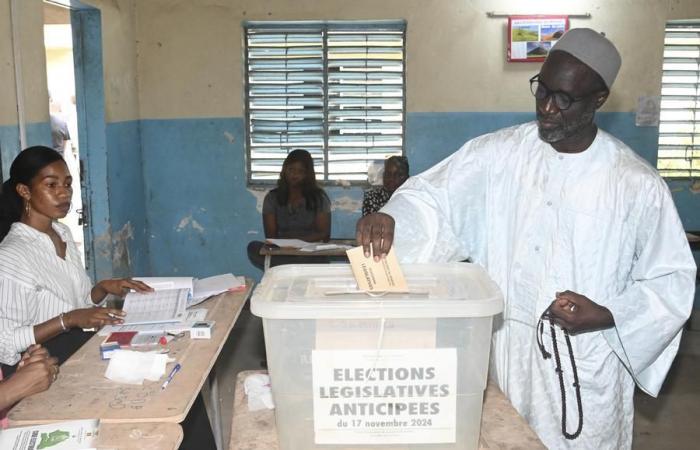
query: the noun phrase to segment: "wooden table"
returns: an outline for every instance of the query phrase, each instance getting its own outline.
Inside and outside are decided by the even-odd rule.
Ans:
[[[108,450],[112,449],[125,450],[177,450],[183,438],[183,432],[181,426],[174,423],[163,422],[159,423],[112,423],[100,424],[98,441],[97,446],[97,450]]]
[[[154,422],[182,423],[203,386],[209,388],[212,411],[212,427],[218,448],[223,444],[218,388],[214,365],[221,350],[252,289],[252,280],[247,280],[246,290],[235,293],[225,293],[204,302],[199,306],[207,309],[207,319],[215,321],[211,340],[194,340],[187,338],[172,340],[168,345],[169,355],[181,363],[182,367],[166,390],[161,390],[162,379],[157,382],[144,381],[143,385],[119,384],[103,377],[109,361],[100,360],[99,345],[105,338],[96,335],[62,365],[59,377],[49,390],[25,399],[11,410],[9,417],[13,426],[68,420],[99,418],[102,423]],[[172,368],[174,363],[167,366],[166,375]],[[208,375],[210,384],[204,385]]]
[[[489,381],[485,392],[483,407],[479,448],[485,450],[490,449],[515,450],[546,449],[526,422],[517,412],[499,389]],[[249,412],[243,386],[244,381],[247,376],[254,373],[267,373],[263,371],[246,371],[238,374],[235,391],[231,437],[229,444],[229,450],[278,450],[279,446],[277,438],[274,410],[267,410]]]
[[[315,251],[311,252],[303,251],[297,248],[287,247],[272,247],[265,244],[260,250],[259,255],[265,256],[264,269],[266,272],[270,267],[272,256],[295,256],[318,257],[346,257],[346,248],[340,248]],[[328,244],[346,245],[355,246],[355,241],[352,239],[330,239]]]

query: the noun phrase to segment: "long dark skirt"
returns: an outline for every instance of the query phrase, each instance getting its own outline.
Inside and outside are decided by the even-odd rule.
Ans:
[[[59,364],[62,364],[96,333],[92,332],[85,332],[78,328],[74,328],[64,333],[58,335],[46,342],[42,344],[48,351],[51,356],[58,358]],[[10,366],[2,364],[3,375],[7,377],[16,371],[16,365]]]

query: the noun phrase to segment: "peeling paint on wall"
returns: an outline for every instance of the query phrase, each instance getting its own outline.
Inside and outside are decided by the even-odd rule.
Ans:
[[[96,257],[105,259],[109,259],[110,257],[112,245],[111,232],[111,228],[108,227],[107,231],[105,233],[95,236],[94,245],[96,253]]]
[[[247,190],[256,200],[256,209],[258,213],[262,214],[262,209],[264,198],[268,191],[269,190],[263,189],[248,188]]]
[[[345,196],[336,198],[332,203],[331,206],[332,211],[338,210],[345,211],[353,213],[361,210],[362,202],[361,200],[351,198],[351,197]]]
[[[249,235],[258,235],[259,233],[259,231],[255,230],[248,230],[247,233]]]
[[[225,130],[224,135],[230,144],[234,144],[236,140],[234,135],[228,131],[226,131]]]
[[[197,231],[201,233],[205,232],[205,228],[194,219],[191,214],[181,219],[181,220],[176,229],[177,232],[181,232],[188,226]]]
[[[128,241],[133,240],[133,228],[130,222],[127,222],[119,231],[113,234],[112,239],[113,250],[112,259],[115,274],[124,275],[129,275],[131,271],[131,261],[129,256]]]

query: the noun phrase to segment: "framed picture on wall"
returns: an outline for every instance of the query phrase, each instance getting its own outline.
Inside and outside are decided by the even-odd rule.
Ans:
[[[553,44],[569,29],[569,16],[529,15],[531,16],[509,16],[508,21],[508,40],[507,59],[511,62],[540,62],[544,61]]]

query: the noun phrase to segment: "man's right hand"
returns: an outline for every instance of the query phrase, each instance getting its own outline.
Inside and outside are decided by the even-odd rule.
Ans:
[[[73,328],[77,327],[86,329],[91,328],[97,328],[106,325],[117,325],[122,324],[126,313],[119,309],[97,307],[89,308],[77,309],[64,314],[64,322],[67,328]]]
[[[375,262],[388,253],[393,243],[395,222],[393,218],[386,214],[378,212],[362,217],[356,224],[356,243],[363,246],[365,257],[370,257],[370,255],[374,255]]]

